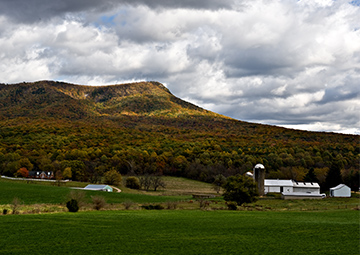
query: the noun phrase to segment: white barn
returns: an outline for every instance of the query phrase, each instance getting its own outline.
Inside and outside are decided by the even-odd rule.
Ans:
[[[320,187],[318,183],[310,182],[299,182],[292,180],[267,179],[265,179],[264,187],[265,191],[265,194],[270,192],[271,193],[303,193],[320,194]]]
[[[335,187],[331,188],[330,189],[330,196],[333,197],[351,197],[351,188],[344,184],[340,184]]]
[[[289,192],[293,192],[293,184],[292,180],[266,179],[265,178],[264,188],[264,192],[265,194],[270,193],[276,193]]]
[[[305,193],[320,194],[320,187],[318,183],[312,182],[299,182],[293,181],[293,191],[294,193],[301,192]]]

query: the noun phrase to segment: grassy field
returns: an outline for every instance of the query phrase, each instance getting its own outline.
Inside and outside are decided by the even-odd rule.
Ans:
[[[1,229],[0,234],[0,254],[348,254],[359,254],[359,211],[351,210],[340,210],[316,212],[290,212],[224,211],[176,210],[154,211],[138,210],[136,211],[100,211],[68,213],[0,216]]]
[[[21,200],[23,204],[56,204],[65,203],[68,199],[70,192],[74,190],[66,186],[53,186],[48,183],[27,183],[23,181],[12,181],[0,179],[0,204],[11,204],[14,198],[16,197]],[[80,191],[85,193],[87,201],[91,201],[91,196],[98,195],[105,197],[107,203],[121,203],[127,201],[132,201],[136,203],[159,203],[169,201],[177,201],[191,198],[191,195],[183,195],[165,196],[161,191],[155,194],[150,192],[149,193],[140,191],[136,192],[124,192],[120,193],[114,192],[110,193],[93,191]],[[80,188],[87,185],[79,182]]]

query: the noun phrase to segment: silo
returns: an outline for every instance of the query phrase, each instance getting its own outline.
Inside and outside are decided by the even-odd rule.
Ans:
[[[265,171],[265,167],[261,164],[256,164],[253,170],[254,176],[254,178],[257,183],[258,191],[260,196],[263,196],[264,194],[264,189]]]

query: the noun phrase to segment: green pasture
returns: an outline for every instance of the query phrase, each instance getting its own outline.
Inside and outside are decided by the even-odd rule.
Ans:
[[[350,255],[359,253],[359,211],[351,210],[314,211],[310,212],[294,212],[290,211],[282,212],[236,211],[166,210],[158,211],[136,210],[134,211],[95,211],[72,213],[15,215],[0,216],[0,254],[345,254]]]
[[[65,203],[69,198],[70,192],[75,190],[69,187],[59,186],[52,186],[48,184],[28,183],[21,181],[11,181],[0,179],[0,204],[11,204],[15,197],[19,199],[24,204],[58,204]],[[90,191],[85,191],[81,190],[80,192],[84,192],[89,203],[91,200],[91,196],[98,195],[105,197],[107,203],[121,203],[127,201],[132,201],[136,203],[159,203],[169,201],[176,201],[190,198],[192,196],[152,196],[141,193],[130,193],[124,192],[120,193],[114,192],[110,193],[106,192]]]

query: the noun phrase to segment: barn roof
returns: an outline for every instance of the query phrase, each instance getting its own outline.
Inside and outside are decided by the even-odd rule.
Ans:
[[[318,183],[314,182],[301,182],[293,181],[293,185],[294,187],[303,188],[318,188],[320,187]]]
[[[332,190],[337,190],[342,188],[345,187],[348,189],[350,189],[347,185],[343,184],[340,184],[335,187],[329,189]]]
[[[265,179],[265,181],[264,185],[267,186],[289,186],[289,187],[293,186],[293,184],[291,180],[287,180],[271,179]]]
[[[106,185],[98,185],[94,184],[90,184],[88,185],[83,189],[90,189],[99,190],[104,189],[111,186]]]

